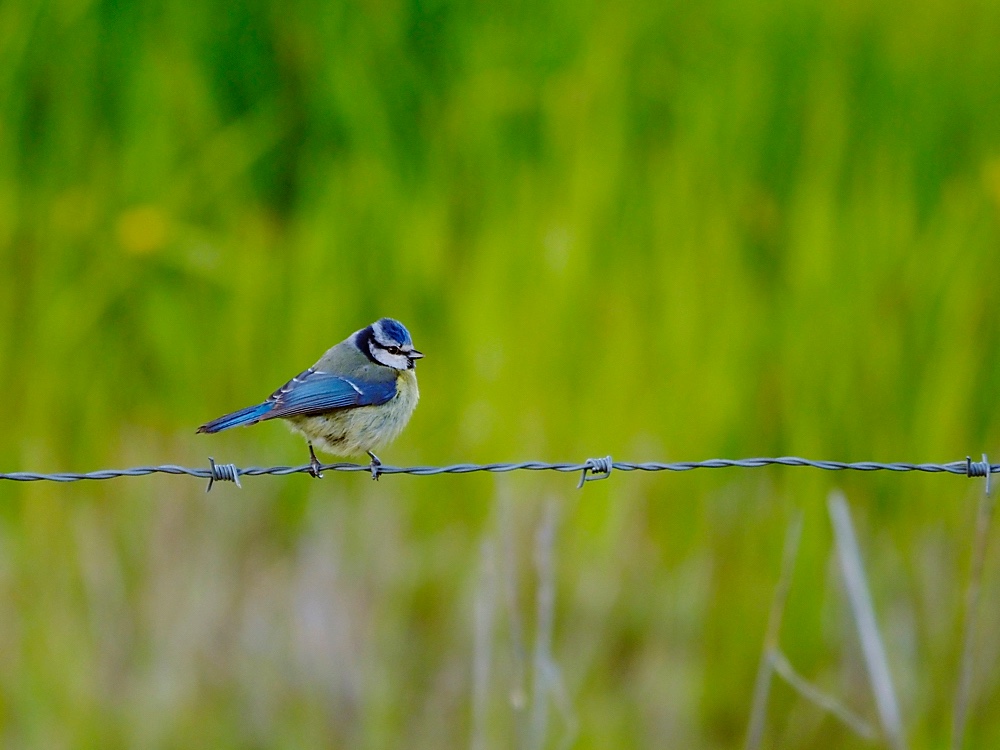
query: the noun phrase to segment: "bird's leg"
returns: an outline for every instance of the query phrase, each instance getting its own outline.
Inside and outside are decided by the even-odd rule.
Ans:
[[[312,443],[309,443],[310,459],[310,468],[309,473],[315,478],[322,478],[322,474],[320,470],[322,465],[315,453]]]
[[[371,451],[367,451],[367,453],[371,458],[370,468],[373,480],[377,481],[381,473],[381,469],[382,463],[378,457]]]

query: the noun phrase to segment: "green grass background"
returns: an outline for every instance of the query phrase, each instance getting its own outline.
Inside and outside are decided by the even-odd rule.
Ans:
[[[196,437],[197,424],[260,399],[347,334],[383,314],[402,318],[427,356],[418,367],[423,399],[407,432],[382,458],[392,464],[541,459],[673,460],[789,454],[844,460],[950,461],[1000,448],[1000,334],[995,277],[1000,235],[1000,7],[993,2],[647,2],[161,2],[4,0],[0,11],[0,469],[81,470],[148,463],[304,463],[304,445],[277,425]],[[932,475],[834,475],[793,468],[675,475],[619,475],[576,492],[574,476],[386,478],[376,485],[362,475],[246,479],[243,490],[168,477],[73,485],[0,485],[0,740],[5,747],[417,748],[478,747],[735,747],[742,741],[786,524],[802,508],[806,526],[780,642],[799,671],[873,721],[876,715],[832,551],[824,498],[840,486],[851,502],[911,746],[947,746],[978,482]],[[564,710],[552,699],[543,735],[531,732],[537,531],[548,506],[556,509],[553,656],[565,684]],[[996,553],[987,558],[968,747],[1000,744],[1000,582]],[[787,748],[871,746],[776,682],[768,712],[767,746]],[[492,664],[474,713],[476,655]],[[476,642],[476,606],[496,619]]]

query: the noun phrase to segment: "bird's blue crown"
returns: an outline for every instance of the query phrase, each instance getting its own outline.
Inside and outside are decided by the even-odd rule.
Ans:
[[[376,341],[384,346],[412,346],[413,344],[410,334],[404,325],[395,319],[389,318],[383,318],[372,324],[373,333]]]

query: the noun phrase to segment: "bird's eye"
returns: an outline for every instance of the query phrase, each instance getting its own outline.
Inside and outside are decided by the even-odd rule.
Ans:
[[[401,353],[401,351],[398,347],[394,346],[391,346],[386,348],[386,349],[389,353],[393,355],[397,355]]]

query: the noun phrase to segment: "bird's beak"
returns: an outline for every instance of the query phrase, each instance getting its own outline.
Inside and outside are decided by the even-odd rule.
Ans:
[[[407,353],[407,357],[412,360],[420,359],[424,357],[425,355],[419,351],[414,349]]]

